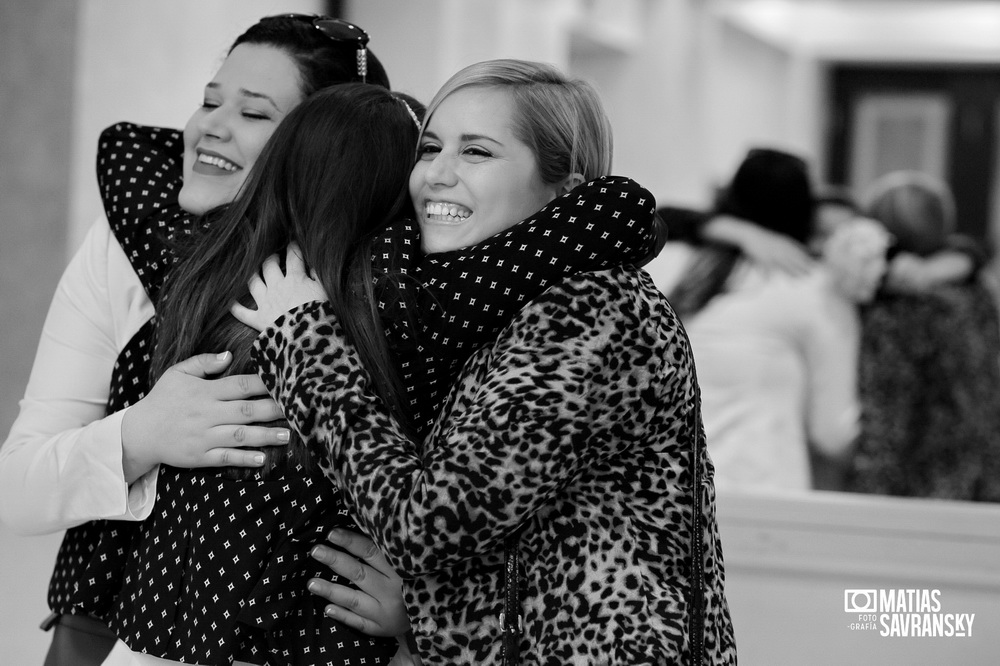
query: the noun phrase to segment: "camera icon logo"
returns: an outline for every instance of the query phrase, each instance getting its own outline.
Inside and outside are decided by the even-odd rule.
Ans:
[[[844,600],[845,612],[856,613],[870,613],[877,612],[877,590],[873,589],[845,589],[844,596]]]

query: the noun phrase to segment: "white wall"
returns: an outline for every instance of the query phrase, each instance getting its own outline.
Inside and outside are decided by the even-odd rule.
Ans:
[[[819,177],[820,158],[823,151],[818,125],[814,122],[818,115],[821,101],[818,97],[819,67],[814,61],[762,41],[725,23],[712,22],[706,34],[707,51],[704,73],[707,80],[708,97],[705,104],[706,124],[712,128],[712,138],[708,144],[712,165],[725,167],[721,174],[730,175],[748,147],[764,145],[783,149],[802,155],[814,165],[814,175]]]
[[[576,0],[408,0],[360,0],[348,4],[348,16],[372,35],[371,47],[385,65],[394,88],[412,94],[426,103],[446,80],[463,66],[491,58],[512,57],[549,62],[565,68],[568,60],[568,28],[580,14],[581,3]]]
[[[790,494],[722,494],[718,499],[718,516],[725,562],[727,595],[734,625],[740,664],[774,666],[938,666],[944,664],[995,664],[1000,650],[1000,508],[997,504],[878,497],[843,493],[813,492]],[[851,626],[861,615],[845,611],[845,590],[937,590],[941,614],[974,614],[970,636],[884,636],[880,608],[874,628]],[[893,610],[921,611],[912,607]]]
[[[603,95],[615,133],[615,172],[632,177],[650,189],[659,198],[699,205],[705,202],[708,193],[706,174],[713,170],[707,145],[713,140],[703,113],[708,93],[704,71],[705,52],[699,29],[702,11],[696,2],[672,1],[646,3],[633,40],[616,53],[613,49],[578,49],[570,63],[573,74],[591,81]]]
[[[61,539],[63,534],[25,537],[15,535],[0,525],[0,596],[0,663],[11,666],[42,665],[51,639],[51,633],[41,631],[39,626],[50,613],[46,602],[49,579]]]

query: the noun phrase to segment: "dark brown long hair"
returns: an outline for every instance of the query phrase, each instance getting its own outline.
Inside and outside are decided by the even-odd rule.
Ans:
[[[228,311],[233,300],[249,304],[248,283],[268,256],[283,252],[293,240],[301,246],[307,266],[314,268],[345,332],[371,375],[375,391],[402,420],[403,414],[400,386],[375,307],[370,249],[372,238],[394,220],[412,214],[406,185],[413,161],[418,129],[404,104],[388,90],[365,84],[342,84],[312,95],[291,111],[271,136],[239,196],[227,209],[212,212],[201,230],[178,247],[179,261],[166,282],[157,308],[159,320],[153,358],[154,380],[175,363],[197,353],[230,350],[235,354],[229,373],[253,372],[248,354],[256,332],[236,320]],[[290,446],[289,457],[308,463],[308,457]]]

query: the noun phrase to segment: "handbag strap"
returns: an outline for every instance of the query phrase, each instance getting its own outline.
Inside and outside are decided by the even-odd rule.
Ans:
[[[702,484],[703,480],[702,458],[705,443],[700,418],[700,391],[696,388],[695,404],[688,414],[689,430],[692,434],[693,440],[690,460],[692,485],[691,552],[690,611],[688,624],[691,666],[700,666],[704,660],[704,604],[705,584],[703,532],[704,528]]]
[[[691,654],[690,666],[700,666],[704,660],[704,597],[705,589],[702,486],[703,478],[701,462],[705,443],[699,418],[700,410],[700,395],[696,395],[695,408],[690,409],[688,418],[690,431],[693,439],[690,459],[692,487],[691,549],[690,612],[688,619],[689,642]],[[523,525],[504,541],[504,589],[503,610],[500,617],[503,634],[502,651],[502,666],[516,666],[520,660],[520,641],[523,629],[523,623],[520,594],[519,542],[523,529]]]
[[[502,666],[516,666],[520,660],[520,642],[523,626],[520,592],[519,542],[523,529],[523,525],[504,541],[504,590],[503,609],[501,613],[500,620],[503,633],[502,650]]]

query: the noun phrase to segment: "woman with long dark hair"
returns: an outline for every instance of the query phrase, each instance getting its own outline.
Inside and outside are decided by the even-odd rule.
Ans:
[[[160,464],[156,507],[139,526],[123,565],[121,586],[107,616],[110,626],[132,650],[175,660],[193,659],[200,664],[226,664],[235,659],[252,663],[323,663],[334,655],[339,659],[367,658],[370,663],[385,663],[396,653],[397,641],[367,637],[325,615],[322,603],[307,591],[307,582],[321,567],[308,552],[333,529],[348,527],[336,487],[314,468],[296,437],[289,444],[266,449],[267,463],[262,468],[184,468]],[[227,314],[229,303],[250,297],[245,286],[260,261],[291,243],[301,242],[319,280],[353,313],[352,330],[370,330],[376,323],[373,309],[355,306],[366,294],[355,292],[344,257],[365,254],[360,248],[406,210],[408,202],[403,189],[418,129],[409,105],[383,88],[362,84],[342,84],[314,94],[294,108],[273,133],[234,204],[209,214],[202,229],[183,239],[177,263],[162,289],[153,364],[154,379],[179,360],[223,348],[234,353],[228,372],[243,373],[254,369],[248,355],[254,332]],[[360,353],[373,360],[386,358],[384,337],[358,335]],[[146,575],[156,569],[158,585],[151,587]],[[382,349],[366,347],[365,339],[380,341]]]
[[[227,368],[233,355],[203,354],[173,366],[151,390],[148,375],[156,303],[164,275],[173,261],[161,237],[190,228],[195,216],[231,202],[250,172],[268,138],[281,121],[300,101],[333,84],[360,80],[386,88],[390,85],[383,66],[368,48],[368,35],[359,27],[336,18],[282,14],[262,19],[239,36],[205,89],[204,98],[184,132],[122,124],[102,133],[98,173],[107,214],[94,225],[60,282],[47,318],[20,413],[0,451],[0,512],[5,523],[18,532],[35,534],[67,529],[49,588],[49,605],[54,612],[44,627],[56,626],[47,664],[100,664],[115,641],[103,621],[116,592],[114,583],[87,597],[89,585],[82,572],[102,563],[94,554],[100,541],[107,541],[103,554],[125,552],[110,545],[122,542],[153,509],[160,462],[183,467],[260,467],[258,446],[281,445],[289,429],[256,425],[281,415],[254,375],[239,375],[212,382],[203,379]],[[120,558],[102,561],[113,581],[118,579]]]

